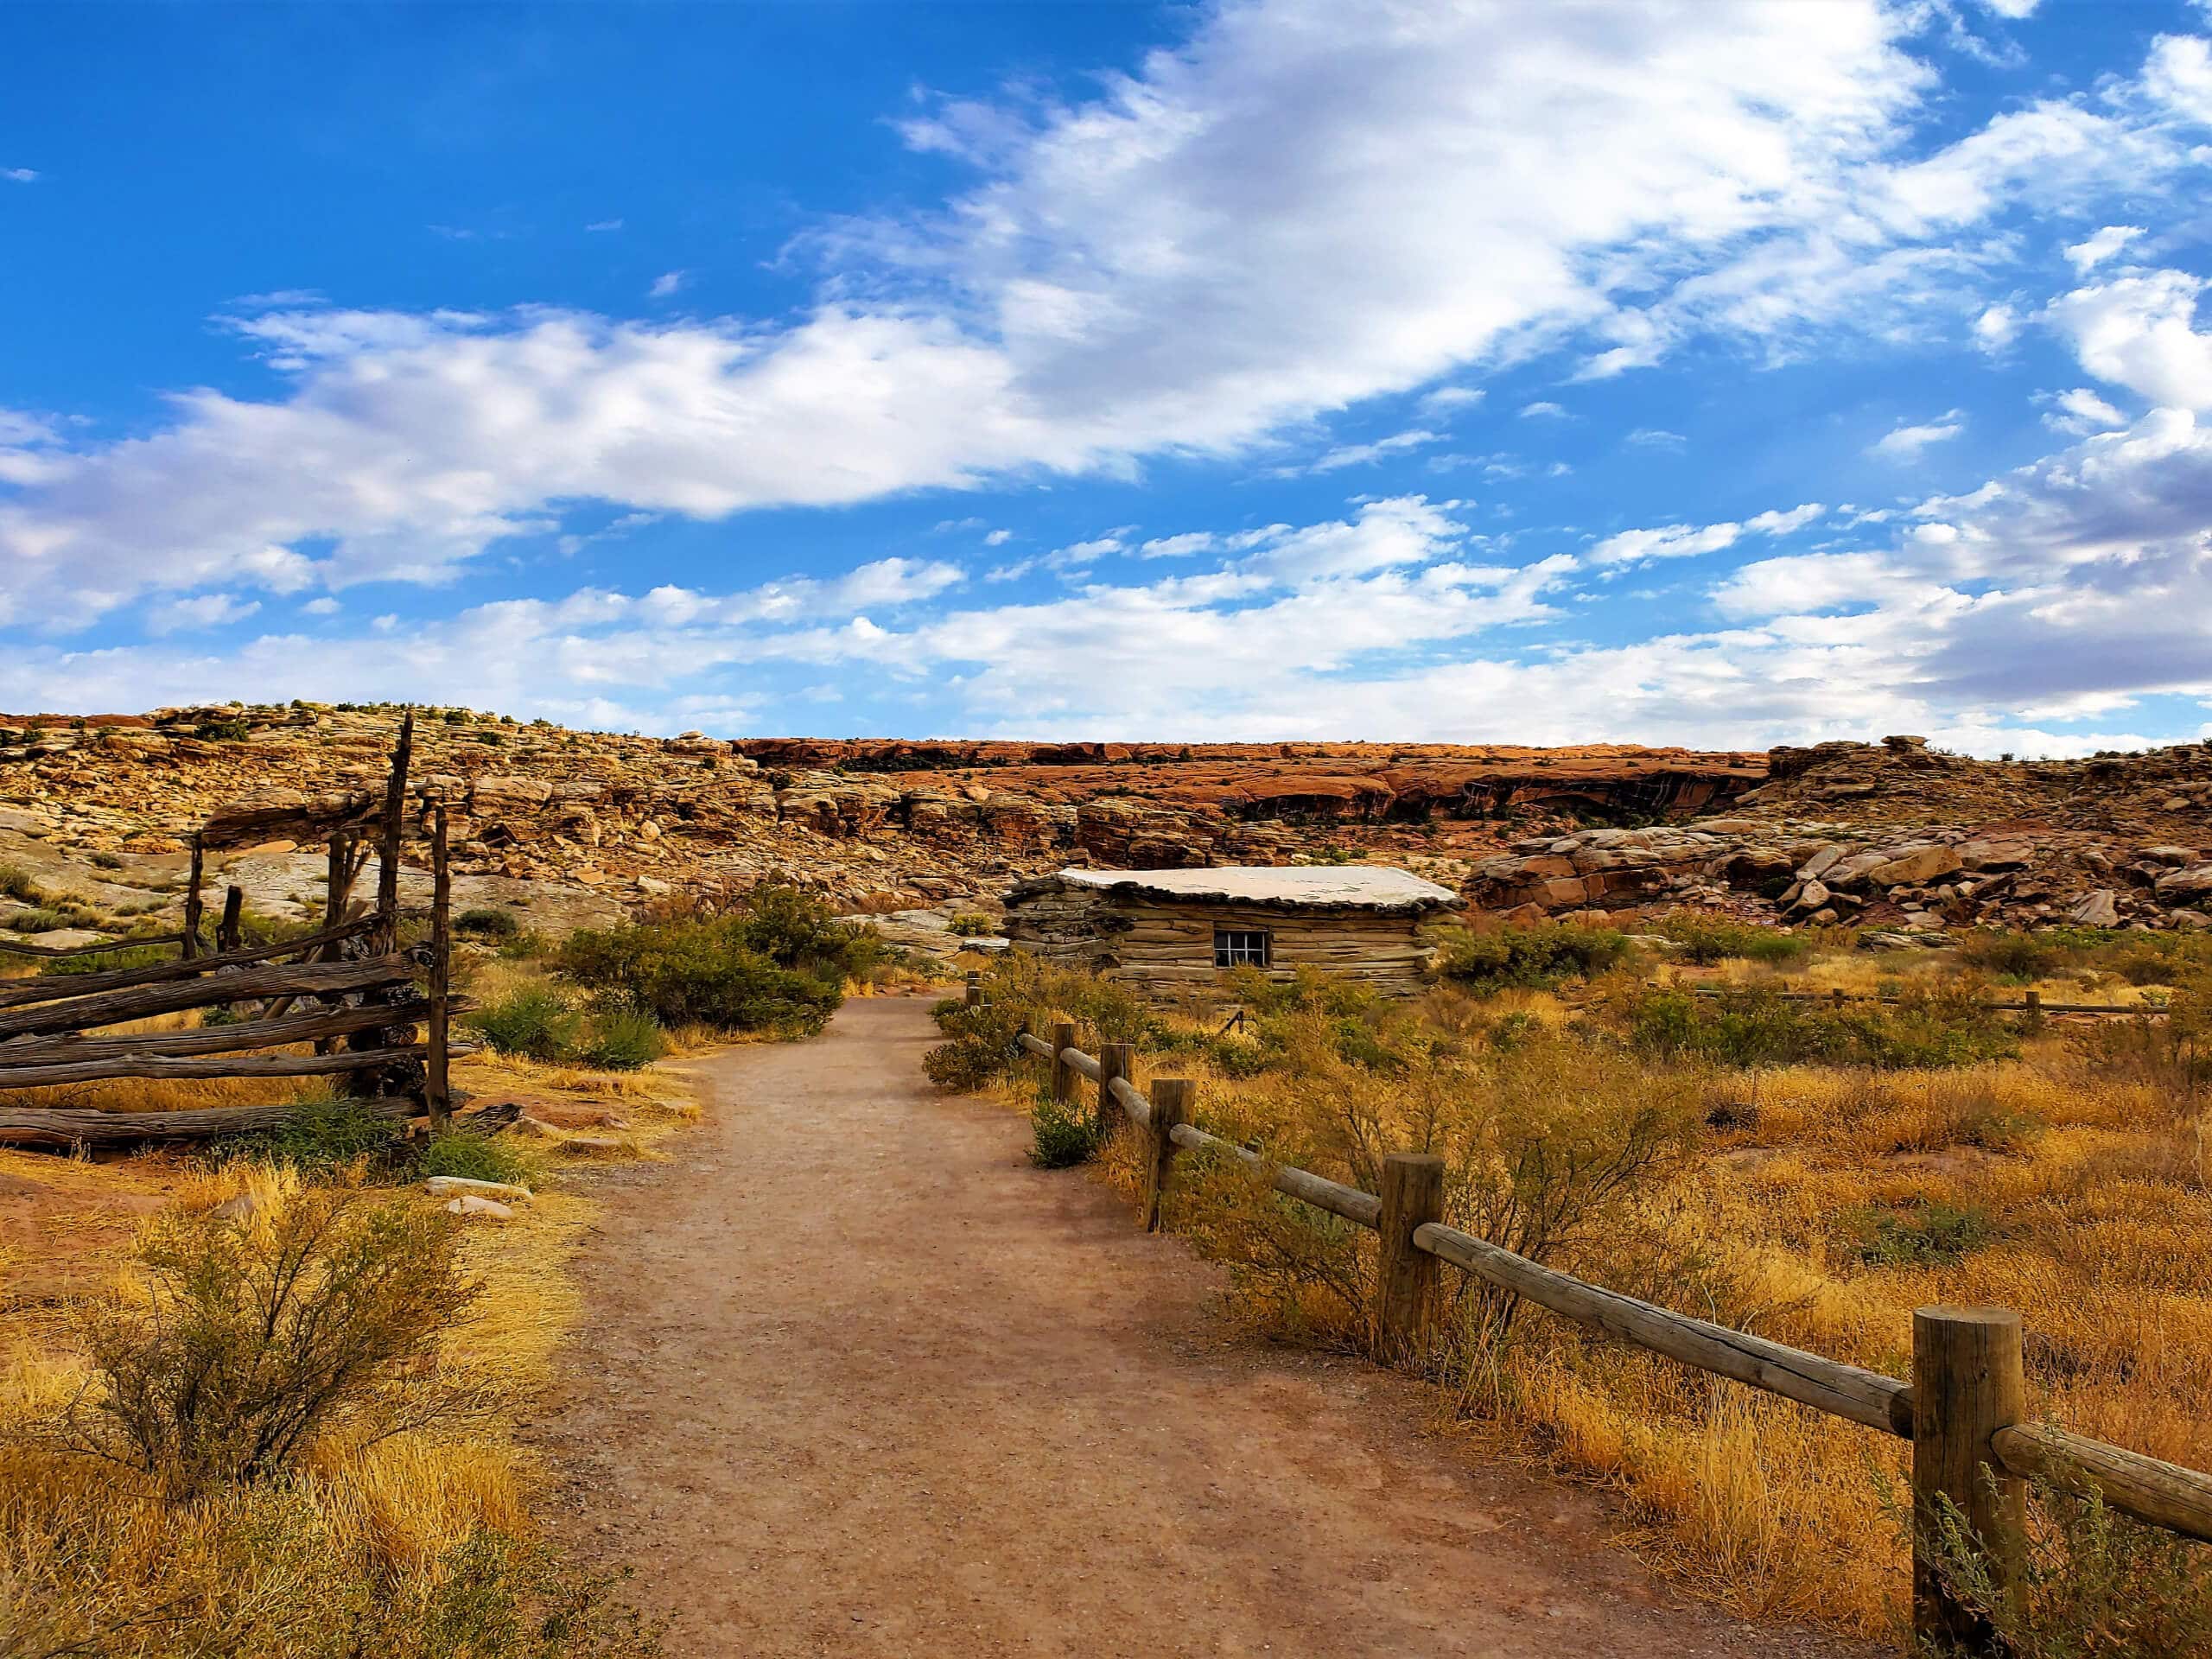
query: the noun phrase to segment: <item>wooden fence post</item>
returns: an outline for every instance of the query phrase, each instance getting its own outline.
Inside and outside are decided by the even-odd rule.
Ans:
[[[376,939],[378,954],[389,953],[397,946],[399,861],[404,834],[407,779],[411,752],[415,714],[410,707],[405,714],[395,747],[383,808],[380,832]]]
[[[1097,1087],[1096,1127],[1100,1135],[1104,1135],[1116,1120],[1118,1109],[1110,1087],[1115,1079],[1133,1078],[1135,1048],[1130,1043],[1101,1043],[1099,1057],[1100,1072]]]
[[[184,907],[181,954],[184,958],[195,958],[200,954],[199,931],[203,914],[202,886],[204,865],[204,851],[200,836],[196,833],[191,841],[188,880]]]
[[[1439,1263],[1437,1258],[1414,1247],[1413,1234],[1421,1224],[1442,1221],[1445,1160],[1433,1154],[1402,1152],[1386,1156],[1381,1181],[1377,1268],[1373,1312],[1374,1339],[1378,1357],[1387,1362],[1417,1355],[1429,1338],[1435,1313]]]
[[[1847,1000],[1847,992],[1843,988],[1838,987],[1832,989],[1831,999],[1834,1005],[1840,1010]]]
[[[1149,1088],[1150,1116],[1148,1152],[1143,1207],[1146,1231],[1157,1231],[1160,1225],[1162,1200],[1177,1147],[1172,1137],[1173,1128],[1189,1122],[1191,1101],[1196,1084],[1186,1079],[1154,1078]]]
[[[1051,1062],[1050,1096],[1053,1102],[1063,1104],[1074,1104],[1077,1096],[1077,1076],[1062,1058],[1063,1052],[1075,1046],[1077,1028],[1072,1022],[1062,1021],[1052,1025],[1050,1040],[1053,1052]]]
[[[433,891],[431,934],[432,960],[429,971],[425,1103],[431,1132],[435,1135],[445,1128],[452,1105],[448,1077],[449,974],[451,940],[449,916],[450,887],[446,807],[442,802],[433,808],[432,833]]]
[[[2042,996],[2039,989],[2031,988],[2025,991],[2024,998],[2026,1011],[2032,1019],[2039,1019],[2042,1014]]]
[[[224,908],[216,935],[216,949],[219,953],[237,950],[242,944],[242,916],[243,890],[238,885],[227,887]]]
[[[2018,1563],[2024,1528],[2024,1482],[2005,1473],[1992,1445],[1995,1431],[2019,1421],[2025,1413],[2021,1325],[2018,1314],[2007,1309],[1940,1306],[1916,1308],[1913,1321],[1914,1624],[1917,1636],[1973,1655],[1995,1655],[2000,1650],[1987,1619],[1958,1600],[1940,1569],[1929,1534],[1946,1509],[1969,1530],[1971,1547],[1985,1552],[1990,1576],[2001,1594],[2008,1591]]]
[[[965,1007],[975,1007],[983,1006],[984,995],[980,974],[977,970],[970,969],[966,972],[964,998]]]

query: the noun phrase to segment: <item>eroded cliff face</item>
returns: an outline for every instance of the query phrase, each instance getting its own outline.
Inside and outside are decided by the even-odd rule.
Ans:
[[[696,734],[665,740],[569,731],[454,711],[418,715],[413,779],[418,793],[448,804],[457,869],[470,877],[563,885],[623,904],[686,885],[744,885],[773,869],[817,888],[842,906],[887,909],[990,899],[1017,879],[1073,863],[1151,868],[1372,857],[1416,867],[1455,887],[1471,861],[1533,830],[1676,817],[1735,798],[1765,779],[1764,756],[1601,746],[1571,750],[1344,744],[1183,746],[776,739],[728,742]],[[232,855],[273,871],[256,902],[281,913],[302,901],[314,854],[291,823],[306,806],[352,797],[365,806],[380,787],[398,710],[222,706],[124,715],[0,717],[0,832],[85,855],[175,857],[190,830],[213,819]]]

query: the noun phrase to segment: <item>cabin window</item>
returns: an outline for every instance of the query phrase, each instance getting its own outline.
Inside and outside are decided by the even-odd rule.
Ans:
[[[1214,938],[1214,958],[1216,968],[1225,969],[1243,966],[1268,967],[1271,961],[1270,935],[1265,931],[1216,928]]]

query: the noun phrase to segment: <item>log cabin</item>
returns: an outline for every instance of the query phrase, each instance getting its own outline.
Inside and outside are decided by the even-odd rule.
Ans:
[[[1429,951],[1421,937],[1421,925],[1460,903],[1457,893],[1399,868],[1378,866],[1241,867],[1133,870],[1071,868],[1022,882],[1005,895],[1007,936],[1015,949],[1130,982],[1155,995],[1210,988],[1229,970],[1247,966],[1284,979],[1306,964],[1354,979],[1391,995],[1418,991]]]

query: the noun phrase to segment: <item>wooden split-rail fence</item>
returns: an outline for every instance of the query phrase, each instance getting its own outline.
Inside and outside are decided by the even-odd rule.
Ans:
[[[1999,1586],[2009,1585],[2022,1557],[2026,1480],[2038,1478],[2100,1498],[2107,1508],[2196,1541],[2212,1541],[2212,1476],[2031,1421],[2026,1413],[2021,1316],[2012,1309],[1928,1306],[1915,1311],[1910,1382],[1677,1313],[1558,1272],[1444,1223],[1445,1162],[1434,1154],[1398,1152],[1384,1159],[1381,1193],[1368,1192],[1265,1157],[1197,1127],[1193,1082],[1158,1077],[1138,1085],[1134,1045],[1103,1043],[1096,1057],[1077,1048],[1074,1024],[1061,1022],[1046,1039],[1023,1031],[1019,1044],[1049,1067],[1052,1098],[1078,1105],[1081,1079],[1093,1084],[1102,1129],[1118,1109],[1144,1138],[1142,1212],[1148,1231],[1160,1228],[1161,1202],[1178,1153],[1204,1150],[1234,1157],[1265,1173],[1273,1189],[1377,1234],[1370,1319],[1375,1351],[1384,1358],[1421,1352],[1432,1338],[1440,1311],[1440,1268],[1448,1267],[1652,1352],[1912,1443],[1914,1634],[1967,1653],[1997,1653],[1996,1637],[1976,1609],[1959,1597],[1934,1545],[1937,1516],[1955,1516]],[[972,1006],[986,1000],[977,975],[969,974],[966,998]]]
[[[17,953],[56,957],[175,943],[175,960],[0,982],[0,1144],[70,1148],[194,1140],[277,1127],[299,1109],[284,1104],[154,1112],[10,1106],[3,1091],[132,1079],[278,1078],[327,1075],[393,1119],[428,1112],[433,1128],[444,1128],[452,1109],[448,1061],[468,1050],[449,1041],[449,1019],[467,1005],[450,992],[450,887],[444,806],[434,804],[426,813],[434,880],[429,942],[404,950],[399,944],[398,871],[408,825],[408,774],[414,724],[411,711],[404,720],[374,823],[342,825],[329,835],[324,927],[304,936],[251,946],[242,942],[243,890],[230,886],[211,950],[203,931],[204,836],[194,836],[181,931],[73,948],[12,947]],[[189,1011],[220,1011],[228,1017],[187,1029],[113,1033],[117,1025]],[[351,898],[372,844],[380,858],[374,901]]]
[[[1984,1001],[1974,1005],[1986,1012],[2023,1012],[2032,1016],[2052,1014],[2081,1014],[2128,1018],[2155,1018],[2166,1016],[2171,1010],[2159,1004],[2071,1003],[2045,1001],[2039,990],[2030,988],[2018,1002]],[[1708,997],[1751,995],[1791,1001],[1815,1001],[1841,1007],[1858,1001],[1896,1005],[1910,1000],[1896,993],[1853,994],[1839,988],[1824,990],[1769,990],[1755,987],[1717,986],[1662,987],[1662,988],[1688,988],[1693,995]]]

